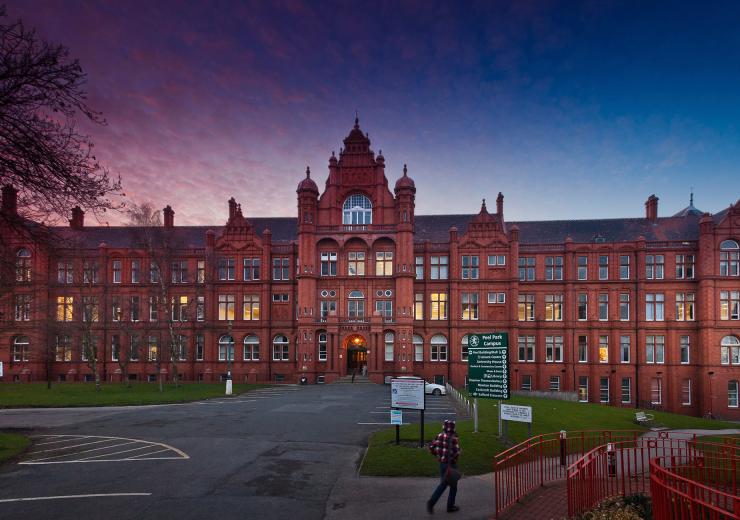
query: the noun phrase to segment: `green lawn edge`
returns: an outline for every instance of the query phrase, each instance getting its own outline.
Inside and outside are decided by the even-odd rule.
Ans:
[[[96,391],[93,383],[61,383],[53,384],[50,390],[45,383],[0,384],[0,408],[49,408],[129,406],[182,403],[225,396],[225,383],[184,383],[177,386],[169,383],[164,385],[164,391],[160,392],[158,383],[140,383],[132,383],[130,387],[121,383],[105,383],[101,385],[101,391]],[[233,391],[235,396],[268,385],[246,384],[234,384]]]
[[[25,451],[29,447],[31,442],[30,439],[22,435],[17,434],[0,432],[0,464],[17,457]]]
[[[395,446],[395,428],[391,427],[370,435],[368,448],[360,468],[360,474],[364,476],[438,476],[437,460],[427,451],[426,446],[441,430],[442,418],[438,421],[425,423],[424,448],[419,448],[419,424],[400,427],[401,445]],[[514,397],[507,403],[533,406],[532,435],[554,432],[564,429],[568,431],[593,430],[648,430],[634,423],[635,409],[531,397]],[[527,425],[523,423],[509,423],[509,444],[504,446],[498,436],[498,415],[495,401],[479,399],[479,433],[473,433],[473,420],[457,422],[462,450],[459,466],[464,475],[477,475],[492,472],[492,457],[514,443],[527,439]],[[677,414],[649,410],[655,417],[655,424],[672,429],[712,429],[737,428],[738,424],[704,419]],[[405,409],[404,414],[419,413]]]

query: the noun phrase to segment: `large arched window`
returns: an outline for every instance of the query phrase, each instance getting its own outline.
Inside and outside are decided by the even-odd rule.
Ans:
[[[255,335],[251,334],[246,336],[243,341],[243,361],[257,361],[260,359],[259,344],[259,338]]]
[[[467,334],[462,337],[461,342],[461,360],[464,361],[468,361],[469,336]]]
[[[233,337],[227,334],[223,334],[219,339],[219,361],[234,360],[234,342]]]
[[[276,335],[273,340],[273,361],[289,361],[289,343],[288,338],[284,335]]]
[[[384,338],[384,361],[394,361],[395,357],[394,356],[394,332],[386,332]]]
[[[412,342],[414,347],[414,362],[424,362],[423,351],[424,342],[422,336],[414,334],[412,338]]]
[[[317,333],[318,349],[318,358],[317,356],[318,361],[327,361],[327,349],[328,337],[326,332],[321,331]]]
[[[720,276],[740,276],[740,247],[736,241],[732,240],[724,240],[720,245]]]
[[[25,248],[18,249],[16,256],[16,281],[21,282],[27,282],[31,281],[31,252]]]
[[[347,198],[343,205],[343,225],[366,225],[372,223],[372,203],[366,196],[359,194],[354,194]]]
[[[740,340],[734,336],[725,336],[721,341],[721,364],[725,364],[740,365]]]
[[[431,350],[430,361],[447,361],[447,338],[441,334],[436,334],[431,339]]]
[[[12,357],[13,362],[25,362],[29,361],[29,348],[30,344],[27,336],[18,336],[14,338],[12,348],[13,348]]]

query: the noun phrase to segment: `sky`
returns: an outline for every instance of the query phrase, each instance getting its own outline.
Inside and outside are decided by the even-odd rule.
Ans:
[[[42,39],[66,45],[88,75],[89,104],[107,118],[106,126],[79,125],[93,137],[97,157],[122,179],[127,201],[174,207],[176,224],[222,224],[227,218],[227,199],[235,196],[247,216],[296,216],[296,188],[308,165],[322,192],[331,151],[338,152],[358,113],[362,130],[369,133],[374,151],[382,150],[391,188],[406,163],[417,188],[416,214],[477,213],[482,196],[493,201],[500,190],[505,196],[505,217],[508,221],[643,217],[646,198],[654,192],[660,199],[659,216],[669,216],[686,206],[693,186],[695,207],[714,214],[740,199],[740,2],[636,2],[516,0],[511,2],[353,1],[232,1],[9,0],[7,14],[36,29]],[[125,221],[124,215],[106,215],[111,225]]]

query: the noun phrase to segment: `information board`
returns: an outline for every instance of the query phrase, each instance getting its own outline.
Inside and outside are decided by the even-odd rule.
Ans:
[[[494,332],[481,334],[469,334],[468,339],[468,389],[471,396],[504,400],[510,399],[509,376],[508,333],[502,332]]]
[[[426,382],[422,379],[408,378],[395,378],[391,380],[391,408],[400,408],[424,410],[425,406],[424,390]]]
[[[401,425],[403,424],[402,419],[402,410],[391,409],[390,414],[390,424],[393,425]]]
[[[525,406],[502,404],[501,407],[501,419],[503,420],[520,422],[531,423],[532,421],[532,407]]]

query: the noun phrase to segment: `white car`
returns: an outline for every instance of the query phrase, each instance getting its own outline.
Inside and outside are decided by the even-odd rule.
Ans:
[[[444,385],[442,385],[431,383],[425,381],[425,394],[437,396],[446,395],[446,389]],[[422,379],[422,378],[415,376],[398,376],[393,379]]]

